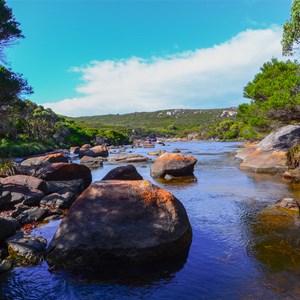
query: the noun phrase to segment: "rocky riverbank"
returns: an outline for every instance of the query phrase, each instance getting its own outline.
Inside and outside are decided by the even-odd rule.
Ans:
[[[70,149],[70,154],[55,153],[28,158],[18,163],[15,167],[17,175],[0,178],[0,240],[1,244],[0,259],[0,272],[4,272],[14,266],[25,266],[39,263],[44,259],[47,241],[41,237],[32,236],[29,231],[43,222],[47,222],[52,219],[71,218],[73,210],[69,212],[69,207],[77,207],[81,202],[88,203],[88,199],[103,199],[103,204],[97,210],[93,205],[93,201],[81,212],[74,212],[75,216],[81,215],[88,219],[80,225],[85,227],[74,229],[80,241],[88,242],[89,238],[82,236],[86,229],[88,233],[99,229],[92,221],[91,214],[95,215],[94,220],[101,219],[101,231],[105,232],[105,227],[111,235],[111,228],[115,227],[114,232],[118,231],[119,227],[132,237],[128,241],[138,240],[139,231],[133,230],[136,226],[136,218],[143,219],[149,226],[141,226],[145,229],[140,236],[144,238],[140,240],[139,245],[132,246],[140,259],[131,259],[133,250],[129,250],[128,255],[123,256],[126,246],[120,247],[119,254],[114,252],[115,257],[114,262],[121,255],[123,263],[137,261],[144,262],[162,259],[179,253],[188,247],[191,241],[191,230],[188,219],[184,209],[179,200],[167,192],[146,181],[139,175],[133,165],[121,166],[112,170],[102,179],[101,183],[90,186],[92,179],[91,170],[95,167],[101,167],[103,163],[112,164],[145,163],[152,162],[148,157],[132,153],[124,153],[122,148],[112,149],[102,146],[91,147],[85,144],[82,148],[74,147]],[[174,177],[188,176],[192,175],[196,159],[178,154],[167,154],[159,157],[159,167],[162,173],[161,177],[168,175]],[[66,260],[48,248],[49,262],[60,261],[59,265],[64,266],[68,265]],[[172,222],[163,224],[161,233],[155,229],[158,221],[163,222],[162,215],[163,210],[166,217],[165,222]],[[130,203],[123,203],[118,209],[112,200],[116,197],[116,204],[125,197]],[[108,246],[115,249],[122,239],[120,234],[116,236],[115,243]],[[80,164],[69,162],[70,158],[74,158],[74,154],[81,158]],[[135,197],[134,210],[125,210]],[[101,263],[106,264],[112,260],[102,258]],[[152,217],[153,226],[147,221],[150,213]],[[149,256],[143,258],[138,252],[145,254],[149,250]],[[105,238],[99,238],[100,249]],[[109,201],[109,206],[104,210],[103,205]],[[156,207],[153,211],[146,212],[152,207]],[[82,249],[78,246],[78,253],[82,253]],[[133,218],[133,212],[140,217]],[[80,260],[84,261],[85,257],[80,256]],[[124,196],[126,189],[130,193]],[[118,224],[122,219],[126,223]],[[174,246],[179,251],[173,252]],[[132,197],[135,191],[137,196]],[[114,214],[119,216],[116,220]],[[69,239],[70,233],[65,238]],[[100,196],[104,193],[105,197]]]

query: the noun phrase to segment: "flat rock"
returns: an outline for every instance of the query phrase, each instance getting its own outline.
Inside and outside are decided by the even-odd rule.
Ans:
[[[75,194],[71,192],[66,191],[64,192],[58,193],[54,193],[49,195],[45,197],[41,200],[40,205],[48,206],[50,207],[66,209],[70,208],[70,207],[76,199],[76,195]]]
[[[97,269],[104,265],[135,264],[142,264],[175,256],[188,248],[191,242],[192,231],[186,212],[181,202],[170,193],[154,185],[150,181],[103,181],[94,183],[80,195],[74,203],[56,231],[55,235],[48,248],[46,259],[49,264],[72,269]]]
[[[167,152],[165,151],[167,150],[159,150],[155,151],[149,152],[147,154],[150,156],[159,156]]]
[[[33,190],[33,189],[42,191],[43,193],[47,193],[47,185],[45,181],[31,176],[21,175],[13,175],[15,176],[10,176],[5,178],[1,178],[0,181],[2,185],[12,185],[23,186],[27,187],[31,190]]]
[[[97,157],[83,156],[80,160],[80,164],[82,164],[92,169],[102,167],[103,165],[103,161],[107,160],[106,159],[102,157]]]
[[[139,154],[121,154],[113,156],[107,159],[111,163],[122,164],[139,163],[143,163],[148,162],[148,158]]]
[[[259,173],[274,173],[283,172],[287,170],[286,161],[286,156],[285,152],[279,151],[261,151],[257,149],[248,156],[244,158],[243,162],[240,165],[240,169],[243,170]]]
[[[197,162],[197,159],[191,156],[184,156],[180,154],[174,153],[165,153],[157,158],[155,162],[151,167],[151,176],[155,178],[163,178],[168,175],[175,177],[188,176],[192,176],[194,171],[194,167]]]
[[[126,166],[122,166],[115,168],[107,173],[102,179],[102,181],[107,180],[143,180],[143,177],[141,176],[133,165],[128,165]]]
[[[21,162],[21,166],[34,166],[46,164],[51,163],[68,162],[68,159],[60,153],[52,153],[54,154],[49,154],[41,156],[37,156],[35,157],[29,158]]]

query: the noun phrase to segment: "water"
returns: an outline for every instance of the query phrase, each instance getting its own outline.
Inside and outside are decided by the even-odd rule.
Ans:
[[[172,192],[185,205],[193,230],[193,241],[188,254],[182,261],[174,262],[174,266],[143,274],[141,278],[127,278],[127,280],[97,278],[71,274],[64,272],[50,273],[45,261],[39,266],[28,268],[17,268],[0,275],[0,298],[7,299],[271,299],[300,299],[300,242],[298,238],[298,226],[297,219],[279,229],[275,226],[266,227],[266,223],[259,219],[260,213],[264,207],[284,197],[293,197],[300,200],[299,185],[289,185],[276,176],[253,174],[240,171],[234,155],[238,143],[220,143],[192,142],[190,143],[174,143],[166,147],[156,146],[155,150],[162,149],[171,150],[175,148],[181,149],[182,153],[195,156],[199,161],[195,169],[196,181],[177,182],[155,181],[149,177],[151,164],[137,165],[137,169],[143,177]],[[50,240],[59,222],[55,221],[46,226],[37,229],[35,233],[40,234]],[[93,172],[93,180],[99,180],[111,169],[116,166],[107,165]],[[137,149],[133,152],[144,154],[154,149]]]

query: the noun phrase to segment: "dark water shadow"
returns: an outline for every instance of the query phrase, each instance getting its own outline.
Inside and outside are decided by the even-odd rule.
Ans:
[[[86,268],[85,270],[57,270],[53,268],[48,269],[52,273],[63,274],[68,277],[73,281],[78,281],[87,283],[116,284],[131,286],[145,286],[152,285],[156,282],[161,281],[167,282],[172,281],[178,271],[180,271],[184,266],[187,260],[189,254],[190,246],[189,246],[179,255],[170,258],[141,265],[135,265],[123,264],[103,266],[96,270]]]
[[[181,186],[187,186],[192,185],[197,183],[197,178],[193,175],[191,176],[176,177],[166,178],[155,178],[154,180],[159,183],[166,186],[170,185]]]

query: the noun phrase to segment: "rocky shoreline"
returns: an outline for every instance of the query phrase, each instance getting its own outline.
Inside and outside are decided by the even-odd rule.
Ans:
[[[122,149],[110,149],[104,146],[94,146],[85,145],[81,147],[74,147],[70,149],[70,156],[77,154],[80,159],[80,164],[69,162],[69,156],[61,153],[53,153],[24,159],[16,165],[16,175],[8,176],[0,179],[0,272],[4,272],[15,266],[26,266],[40,263],[45,257],[49,256],[49,264],[57,266],[74,268],[61,256],[62,250],[55,256],[54,246],[55,240],[51,243],[51,248],[46,249],[47,242],[44,238],[31,235],[30,231],[41,223],[54,219],[60,219],[67,220],[79,214],[85,216],[84,227],[90,232],[100,230],[93,222],[91,217],[95,211],[94,220],[102,219],[100,231],[104,232],[106,228],[123,228],[125,235],[131,235],[130,241],[141,240],[138,244],[129,249],[127,244],[115,252],[116,247],[121,243],[122,235],[118,235],[113,243],[105,251],[101,260],[95,258],[87,263],[77,264],[78,267],[115,263],[120,260],[124,263],[142,263],[159,260],[179,254],[190,245],[192,236],[191,228],[184,208],[178,199],[166,191],[159,188],[148,181],[144,181],[133,165],[127,164],[149,162],[149,158],[138,154],[128,153],[122,153]],[[178,153],[167,153],[160,156],[158,167],[152,163],[151,171],[157,177],[163,178],[167,176],[172,177],[191,176],[197,160],[191,157],[186,157]],[[73,232],[79,234],[79,242],[78,251],[71,254],[65,251],[67,257],[74,255],[76,261],[84,261],[86,255],[80,255],[85,247],[98,253],[104,246],[100,243],[109,239],[110,231],[97,242],[92,238],[90,247],[82,246],[82,242],[86,242],[90,239],[81,235],[85,232],[79,223],[79,227]],[[112,170],[98,183],[91,184],[92,180],[91,169],[102,166],[105,163],[123,165]],[[93,199],[83,211],[72,213],[81,202],[88,203],[88,199],[92,199],[96,195],[97,202],[103,199],[104,203],[109,203],[109,208],[103,213],[103,205],[97,209],[93,206]],[[133,214],[138,214],[134,219],[144,219],[143,232],[139,233],[136,228],[136,221],[131,222]],[[71,234],[67,233],[63,247],[60,241],[58,249],[66,249]],[[134,209],[130,210],[126,213],[126,208],[135,199]],[[67,221],[63,221],[59,231],[64,230]],[[149,225],[148,219],[151,214],[153,225]],[[160,222],[164,222],[159,232],[157,227]],[[116,204],[123,203],[118,209],[114,204],[113,198]],[[113,254],[108,254],[110,248],[114,249]],[[124,196],[125,190],[129,192],[128,196]],[[93,248],[99,242],[99,249]],[[119,219],[114,219],[114,214],[118,215]],[[98,232],[91,235],[100,236]],[[125,200],[131,201],[126,205]],[[159,168],[159,175],[155,170]],[[120,226],[120,219],[124,221]],[[161,219],[164,214],[166,219]],[[136,196],[132,196],[135,190]],[[128,248],[128,254],[124,255]]]

